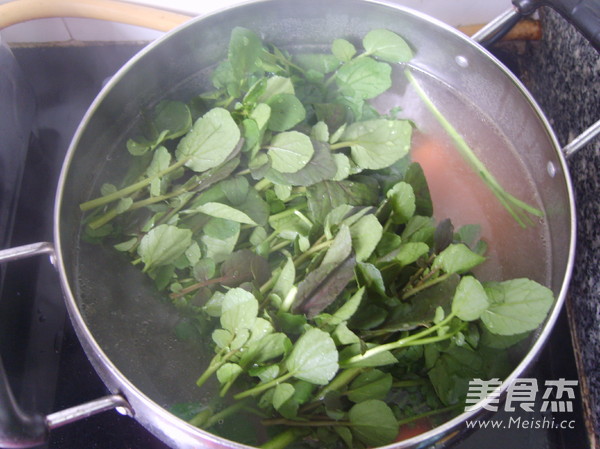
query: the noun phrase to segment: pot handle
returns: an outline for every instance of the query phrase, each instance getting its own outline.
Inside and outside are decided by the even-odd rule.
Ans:
[[[596,50],[600,52],[600,0],[512,0],[513,7],[509,9],[475,33],[472,37],[477,42],[486,47],[495,43],[505,35],[522,18],[533,13],[539,8],[543,6],[551,7],[577,28]]]
[[[50,430],[86,418],[95,414],[115,408],[124,410],[126,414],[132,415],[131,408],[125,398],[119,395],[110,395],[96,400],[45,416],[38,413],[28,414],[24,413],[16,402],[7,378],[1,358],[0,359],[0,448],[31,448],[42,444],[47,440]],[[8,262],[40,255],[50,255],[51,261],[54,262],[54,248],[52,244],[47,242],[42,242],[6,249],[0,251],[0,263]]]
[[[577,28],[589,41],[596,50],[600,51],[600,0],[512,0],[513,5],[516,7],[521,15],[528,15],[532,13],[541,6],[548,6],[554,9]]]

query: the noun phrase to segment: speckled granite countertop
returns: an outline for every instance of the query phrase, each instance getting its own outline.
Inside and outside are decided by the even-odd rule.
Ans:
[[[578,225],[575,269],[570,288],[567,306],[580,376],[580,383],[586,409],[588,431],[592,447],[600,448],[600,138],[597,138],[569,159],[568,163],[574,186]],[[522,79],[539,103],[553,127],[561,145],[566,144],[600,118],[600,55],[560,16],[553,11],[543,8],[540,12],[544,33],[541,42],[528,43],[519,60]]]

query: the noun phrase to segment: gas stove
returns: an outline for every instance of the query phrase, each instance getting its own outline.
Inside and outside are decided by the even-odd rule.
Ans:
[[[37,108],[34,126],[25,160],[22,185],[16,203],[11,246],[41,241],[51,241],[54,192],[63,158],[72,137],[87,108],[108,78],[143,46],[135,43],[68,44],[13,47],[13,52],[35,97]],[[49,413],[95,399],[108,393],[88,361],[69,322],[56,273],[45,256],[11,263],[7,266],[0,297],[0,352],[18,402],[24,410]],[[109,411],[53,431],[43,448],[103,448],[168,448],[131,418]],[[479,429],[451,447],[457,449],[483,448],[544,449],[589,448],[579,390],[567,418],[574,421],[574,428],[560,429]],[[537,364],[527,376],[539,381],[578,378],[567,318],[564,310]],[[506,418],[499,412],[497,419]]]

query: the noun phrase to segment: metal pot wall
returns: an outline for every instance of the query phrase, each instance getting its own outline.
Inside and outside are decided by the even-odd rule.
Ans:
[[[49,244],[30,245],[0,259],[9,260],[32,254],[49,253],[55,258],[71,319],[86,352],[99,374],[114,395],[78,409],[46,417],[47,426],[40,426],[39,417],[29,424],[14,406],[7,421],[12,424],[26,423],[31,428],[24,440],[19,431],[0,433],[2,443],[11,447],[24,447],[42,442],[48,429],[70,422],[78,416],[119,406],[168,444],[178,448],[217,447],[229,448],[244,447],[193,427],[166,410],[168,403],[187,394],[180,386],[194,381],[199,371],[189,357],[186,348],[175,344],[171,336],[173,313],[150,298],[156,294],[137,271],[117,259],[112,252],[88,246],[80,240],[82,217],[78,205],[96,193],[99,184],[122,176],[124,168],[120,154],[131,131],[141,119],[138,112],[167,98],[187,99],[204,87],[207,72],[226,55],[230,31],[237,25],[257,31],[267,41],[287,49],[297,49],[303,46],[325,46],[338,36],[357,40],[373,28],[386,28],[400,33],[417,52],[410,67],[440,81],[451,90],[458,93],[493,120],[499,132],[520,149],[519,164],[525,167],[546,212],[547,262],[542,279],[553,291],[557,299],[547,320],[536,333],[520,362],[503,385],[503,391],[533,363],[551,330],[564,301],[572,267],[574,248],[574,206],[570,182],[564,159],[551,128],[533,99],[517,79],[478,44],[452,29],[423,15],[383,2],[356,0],[273,0],[249,3],[194,20],[153,43],[134,58],[108,83],[86,114],[67,154],[56,199],[54,248]],[[447,442],[462,431],[465,420],[474,418],[478,412],[466,412],[431,431],[397,444],[395,448],[420,447]]]

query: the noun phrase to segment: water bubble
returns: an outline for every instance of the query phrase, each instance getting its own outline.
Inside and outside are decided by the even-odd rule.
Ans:
[[[557,170],[555,164],[551,161],[550,160],[547,164],[547,171],[550,177],[554,178],[556,176]]]

